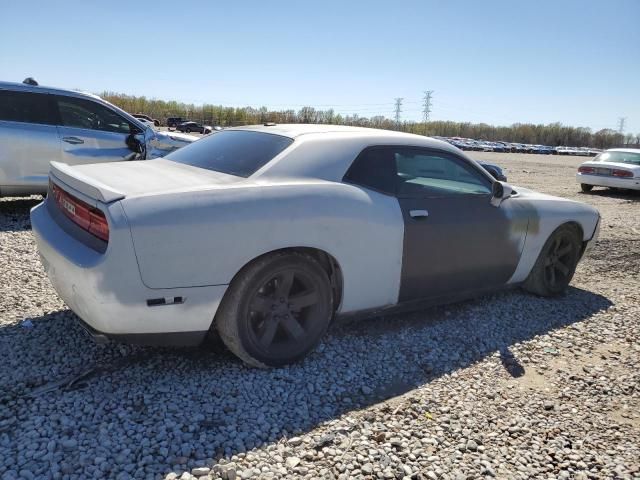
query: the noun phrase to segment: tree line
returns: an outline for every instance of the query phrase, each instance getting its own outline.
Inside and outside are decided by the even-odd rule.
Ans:
[[[208,104],[198,105],[154,99],[111,92],[102,92],[101,97],[130,113],[144,113],[158,120],[164,125],[167,117],[179,117],[204,123],[209,125],[236,126],[269,122],[282,123],[314,123],[358,126],[394,130],[417,134],[434,136],[470,138],[479,140],[498,141],[556,146],[562,145],[581,147],[609,148],[627,145],[640,146],[640,134],[622,134],[612,129],[602,129],[594,132],[590,128],[566,126],[560,123],[542,124],[515,123],[509,126],[495,126],[483,123],[444,121],[419,122],[405,121],[398,123],[384,116],[363,117],[356,114],[350,115],[341,115],[332,109],[320,110],[308,106],[296,111],[292,109],[282,110],[270,110],[265,107],[229,107]]]

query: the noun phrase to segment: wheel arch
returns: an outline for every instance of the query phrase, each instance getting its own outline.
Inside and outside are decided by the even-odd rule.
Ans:
[[[584,232],[585,234],[583,227],[579,222],[572,220],[571,221],[567,221],[558,225],[549,236],[553,235],[558,229],[564,226],[570,226],[578,230],[580,242],[584,244]]]
[[[519,284],[525,281],[530,274],[546,242],[556,231],[564,226],[570,226],[575,229],[579,237],[581,252],[581,257],[589,240],[584,238],[585,231],[585,227],[580,220],[549,218],[546,225],[542,227],[539,231],[532,234],[528,232],[521,258],[516,270],[507,284]]]
[[[263,253],[247,261],[236,273],[231,280],[230,285],[253,263],[267,256],[282,253],[297,253],[306,255],[316,260],[327,274],[329,279],[333,295],[333,311],[336,312],[342,303],[344,283],[342,269],[339,263],[335,257],[321,248],[299,246],[291,247],[291,246],[272,250]]]

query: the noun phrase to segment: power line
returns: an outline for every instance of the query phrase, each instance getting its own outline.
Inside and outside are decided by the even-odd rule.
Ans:
[[[426,123],[430,120],[431,106],[432,106],[431,101],[432,95],[434,92],[433,90],[429,90],[424,92],[424,99],[423,97],[424,104],[423,108],[424,122]]]
[[[618,131],[620,135],[624,134],[625,125],[626,121],[626,117],[620,117],[618,121]]]
[[[400,121],[400,117],[402,110],[402,106],[403,98],[399,97],[395,99],[395,120],[397,125],[399,125]]]

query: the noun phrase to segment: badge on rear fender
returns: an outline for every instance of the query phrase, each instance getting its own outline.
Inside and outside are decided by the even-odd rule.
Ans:
[[[62,204],[65,209],[70,213],[73,215],[75,215],[75,205],[74,205],[66,199],[64,197],[62,200]]]

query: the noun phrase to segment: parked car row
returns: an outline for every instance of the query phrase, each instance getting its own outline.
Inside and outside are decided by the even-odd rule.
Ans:
[[[563,146],[553,147],[545,145],[538,145],[508,142],[501,141],[497,142],[479,140],[457,137],[433,137],[447,142],[463,150],[501,152],[541,154],[595,156],[603,150],[587,147],[571,147]]]
[[[603,152],[603,150],[589,147],[576,147],[558,146],[560,147],[555,147],[556,153],[560,155],[567,155],[590,156],[596,156]]]

